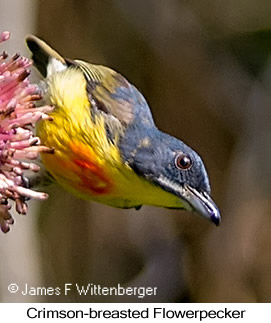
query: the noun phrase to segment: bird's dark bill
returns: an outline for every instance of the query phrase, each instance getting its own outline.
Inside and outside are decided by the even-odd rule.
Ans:
[[[186,184],[183,188],[181,196],[183,199],[187,201],[194,210],[204,217],[205,217],[210,220],[217,225],[219,225],[221,221],[221,218],[219,210],[215,203],[207,193],[203,192],[199,192],[195,189],[187,185]]]

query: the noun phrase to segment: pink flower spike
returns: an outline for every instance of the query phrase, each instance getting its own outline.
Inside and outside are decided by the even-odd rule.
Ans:
[[[49,196],[45,193],[41,192],[37,192],[29,188],[29,181],[25,175],[25,171],[37,173],[41,167],[29,161],[37,159],[40,153],[54,153],[53,149],[42,145],[39,138],[35,136],[34,129],[37,121],[43,119],[53,120],[48,114],[54,109],[50,106],[43,106],[36,108],[35,102],[42,98],[36,85],[30,84],[29,79],[30,72],[28,69],[31,64],[30,60],[18,54],[13,55],[9,60],[7,55],[4,51],[0,56],[0,229],[5,233],[9,231],[14,221],[9,211],[15,203],[15,210],[20,214],[26,214],[28,209],[27,201],[32,198],[43,200]],[[8,39],[10,35],[9,31],[0,33],[0,43]],[[12,201],[11,206],[8,201]]]

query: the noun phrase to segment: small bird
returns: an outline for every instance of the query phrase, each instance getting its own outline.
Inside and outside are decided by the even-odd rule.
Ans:
[[[64,188],[80,198],[91,200],[118,208],[139,208],[143,205],[150,205],[167,208],[195,211],[218,225],[221,219],[219,210],[210,196],[210,188],[208,176],[203,162],[197,153],[180,140],[161,131],[156,127],[149,107],[143,95],[122,75],[107,67],[88,63],[81,60],[65,59],[41,39],[30,34],[26,39],[26,43],[31,52],[34,64],[45,79],[41,82],[41,89],[44,101],[55,107],[51,115],[54,121],[44,120],[39,122],[37,132],[43,144],[54,149],[54,154],[42,154],[42,161],[49,174]]]

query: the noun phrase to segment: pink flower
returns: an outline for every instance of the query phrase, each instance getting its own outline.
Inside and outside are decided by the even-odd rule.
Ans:
[[[28,180],[25,174],[26,171],[39,172],[39,166],[31,161],[36,159],[40,152],[45,152],[52,153],[53,150],[40,144],[40,139],[33,133],[36,122],[42,119],[52,119],[47,113],[53,110],[51,106],[35,107],[35,101],[41,98],[36,85],[30,84],[29,79],[30,72],[28,69],[31,65],[31,61],[19,54],[15,54],[12,58],[8,59],[7,53],[3,52],[0,56],[0,227],[3,232],[9,232],[9,227],[14,221],[9,212],[11,208],[10,201],[14,201],[15,207],[18,214],[27,214],[27,200],[34,198],[43,200],[47,198],[47,194],[34,191],[28,188]],[[10,36],[9,32],[3,32],[0,36],[0,42],[7,40]]]

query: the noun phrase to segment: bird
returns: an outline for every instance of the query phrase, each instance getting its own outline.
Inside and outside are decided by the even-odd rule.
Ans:
[[[27,35],[26,44],[30,50],[33,63],[43,78],[39,86],[45,103],[54,106],[51,116],[53,121],[47,120],[40,121],[37,128],[37,134],[43,144],[54,149],[54,154],[42,154],[41,159],[46,171],[62,187],[79,198],[93,201],[118,208],[131,208],[140,209],[143,204],[171,209],[183,209],[197,213],[217,225],[222,221],[219,209],[211,197],[209,179],[205,166],[200,156],[190,147],[180,140],[158,129],[154,122],[149,105],[140,91],[121,74],[106,66],[89,63],[82,60],[65,58],[40,38],[34,35]]]

